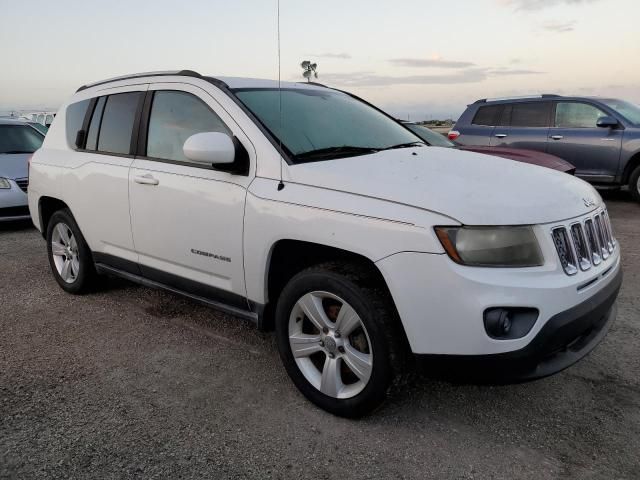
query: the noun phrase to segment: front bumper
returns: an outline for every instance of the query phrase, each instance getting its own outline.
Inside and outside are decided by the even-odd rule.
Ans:
[[[9,189],[0,189],[0,222],[25,220],[30,218],[27,195],[17,184],[14,180],[10,180],[11,188]]]
[[[526,381],[545,377],[561,371],[577,362],[593,350],[606,334],[616,315],[617,310],[615,301],[622,283],[622,269],[619,268],[613,279],[603,288],[590,298],[572,308],[559,313],[550,318],[527,346],[515,351],[491,355],[460,356],[450,355],[415,355],[423,371],[441,376],[470,378],[495,382],[507,382]]]

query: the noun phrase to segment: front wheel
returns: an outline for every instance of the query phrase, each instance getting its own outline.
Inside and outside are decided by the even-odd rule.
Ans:
[[[635,169],[631,174],[629,178],[629,188],[632,197],[635,201],[640,202],[640,165],[635,168]]]
[[[349,417],[358,417],[370,412],[382,403],[394,379],[401,371],[401,349],[399,340],[397,316],[386,291],[369,285],[371,279],[357,270],[330,263],[310,268],[293,277],[282,291],[276,310],[276,332],[280,355],[290,377],[301,392],[312,402],[333,414]]]

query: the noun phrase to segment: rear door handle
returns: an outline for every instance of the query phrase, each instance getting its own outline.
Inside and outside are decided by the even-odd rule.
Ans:
[[[136,176],[134,177],[134,181],[139,184],[147,185],[151,185],[154,186],[159,184],[159,180],[155,178],[151,175],[149,174],[145,174],[147,175],[140,176]]]
[[[563,136],[561,135],[553,135],[548,138],[550,138],[554,140],[559,140],[563,139]]]
[[[507,134],[496,134],[495,137],[499,138],[503,138],[507,137]]]

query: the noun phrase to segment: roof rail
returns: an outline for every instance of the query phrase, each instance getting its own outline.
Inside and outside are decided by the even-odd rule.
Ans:
[[[306,81],[308,82],[303,81],[299,81],[295,83],[302,84],[306,84],[323,87],[327,88],[331,88],[326,85],[318,82],[314,82]]]
[[[77,93],[81,91],[92,87],[117,81],[152,76],[187,76],[191,77],[202,78],[202,75],[195,71],[183,69],[178,71],[165,71],[145,72],[115,77],[81,86],[76,92]]]
[[[515,100],[522,100],[540,98],[558,98],[562,96],[555,94],[539,94],[537,95],[511,96],[507,97],[488,98],[477,100],[474,104],[483,103],[496,101]]]

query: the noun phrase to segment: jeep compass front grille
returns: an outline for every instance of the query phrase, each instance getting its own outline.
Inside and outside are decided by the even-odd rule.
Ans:
[[[552,237],[559,259],[564,271],[569,275],[575,275],[580,270],[585,271],[607,260],[615,249],[616,243],[612,232],[610,220],[606,210],[602,210],[595,215],[586,217],[578,222],[572,223],[569,227],[563,226],[557,227],[552,230]]]

